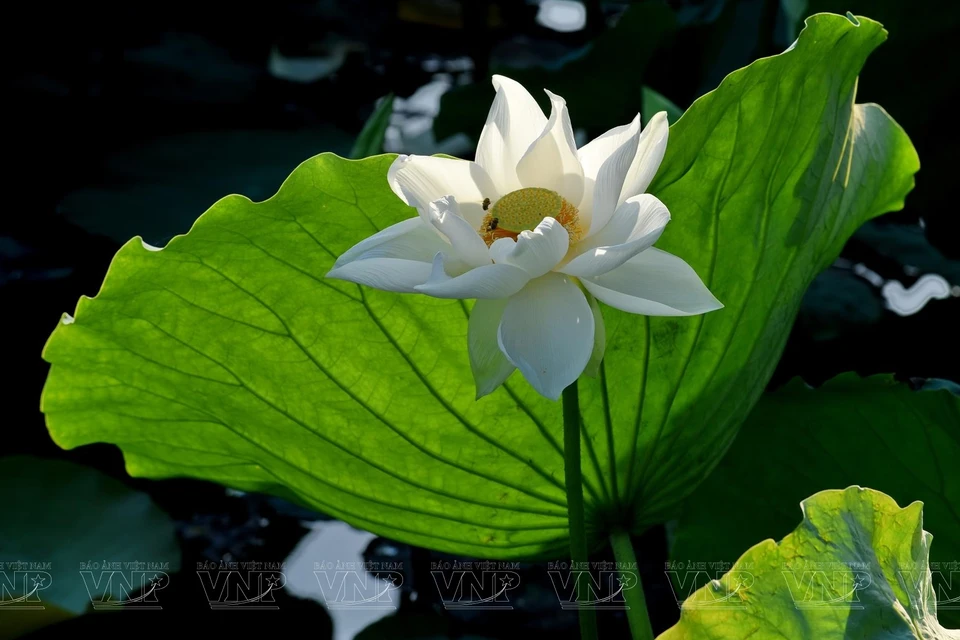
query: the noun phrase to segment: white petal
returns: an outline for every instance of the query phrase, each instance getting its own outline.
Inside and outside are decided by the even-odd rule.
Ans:
[[[663,159],[667,144],[669,129],[666,112],[659,112],[654,115],[640,134],[636,155],[628,171],[620,194],[619,203],[646,191],[653,179]]]
[[[556,273],[550,273],[531,282],[519,293],[510,298],[503,313],[498,334],[498,342],[506,357],[520,370],[531,385],[545,397],[555,400],[559,398],[563,390],[579,377],[590,359],[594,344],[594,316],[583,293],[570,278]]]
[[[584,371],[585,374],[591,377],[597,377],[599,374],[600,366],[605,352],[606,340],[606,332],[601,310],[595,297],[588,294],[587,296],[593,315],[595,327],[594,332],[594,344],[592,353],[589,361]]]
[[[455,197],[460,207],[460,214],[477,229],[485,214],[481,206],[485,198],[497,199],[498,195],[491,179],[480,165],[470,161],[429,156],[412,156],[400,155],[392,164],[388,172],[388,182],[395,193],[406,203],[417,208],[423,216],[428,210],[429,203],[442,197],[451,195]]]
[[[584,286],[602,302],[626,312],[655,316],[677,316],[696,315],[719,309],[723,306],[706,287],[693,269],[684,261],[678,257],[654,247],[640,253],[619,267],[603,275],[580,279]]]
[[[475,382],[478,399],[496,390],[510,375],[515,369],[500,349],[497,339],[499,325],[508,298],[493,300],[477,300],[470,314],[468,329],[468,342],[470,362]]]
[[[565,102],[561,97],[547,91],[552,104],[551,115],[542,133],[530,146],[518,163],[517,172],[520,182],[525,187],[540,187],[549,189],[558,193],[571,203],[580,203],[583,193],[583,171],[577,156],[576,145],[572,127]]]
[[[541,276],[552,270],[565,256],[569,248],[569,236],[565,228],[553,218],[548,217],[543,219],[534,230],[521,232],[516,241],[510,238],[500,238],[490,246],[489,255],[496,263],[513,265],[524,269],[532,279]]]
[[[618,208],[612,220],[596,235],[588,238],[577,246],[578,255],[560,269],[564,273],[580,277],[599,276],[620,266],[641,252],[651,247],[659,238],[671,216],[665,205],[655,197],[649,194],[642,194],[630,199]]]
[[[521,268],[505,264],[490,264],[472,269],[454,277],[449,276],[450,271],[456,271],[456,265],[452,270],[446,262],[448,258],[439,252],[435,258],[429,277],[425,283],[416,287],[416,291],[434,297],[460,299],[494,299],[508,297],[521,290],[529,280],[529,275]]]
[[[398,258],[428,262],[432,262],[434,254],[447,246],[442,237],[419,217],[415,217],[390,226],[363,240],[346,251],[336,261],[333,267],[339,267],[355,260],[369,258]]]
[[[393,258],[371,258],[352,261],[331,270],[325,277],[343,280],[387,291],[412,293],[416,291],[416,287],[424,282],[429,278],[431,271],[431,263],[425,262]]]
[[[547,119],[534,99],[521,84],[504,76],[494,75],[492,79],[496,94],[478,143],[476,163],[484,168],[502,195],[521,188],[516,169],[520,159],[545,126]]]
[[[469,268],[490,264],[491,260],[487,247],[477,230],[459,215],[459,208],[456,199],[451,196],[447,196],[430,203],[428,211],[428,218],[431,224],[444,236],[450,241],[452,254]]]
[[[630,124],[612,129],[592,141],[579,150],[578,154],[584,173],[584,195],[580,207],[581,223],[588,227],[588,235],[592,235],[602,228],[612,216],[619,203],[619,199],[626,175],[635,158],[640,134],[640,118],[639,113]],[[589,211],[589,220],[584,213]]]

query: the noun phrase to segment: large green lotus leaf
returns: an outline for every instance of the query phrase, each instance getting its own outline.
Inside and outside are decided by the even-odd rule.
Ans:
[[[952,585],[950,567],[960,559],[960,465],[960,399],[946,390],[916,392],[884,375],[863,379],[848,373],[813,391],[797,379],[777,392],[765,394],[755,407],[727,455],[710,476],[686,502],[673,536],[671,557],[679,561],[732,562],[742,549],[760,538],[780,538],[792,529],[796,517],[785,506],[830,487],[858,484],[879,489],[903,504],[916,499],[923,501],[926,526],[938,536],[932,552],[933,583],[941,602],[957,598],[960,584]],[[956,609],[944,609],[939,619],[953,626],[960,626],[960,617]]]
[[[466,320],[471,305],[419,296],[390,294],[322,278],[338,255],[374,231],[416,214],[395,198],[384,180],[392,155],[351,162],[326,153],[301,164],[272,199],[258,204],[236,195],[217,202],[189,231],[158,251],[134,239],[120,250],[97,297],[81,299],[74,317],[64,316],[43,353],[52,365],[42,402],[51,436],[64,448],[105,440],[123,448],[130,473],[154,477],[190,475],[245,489],[280,492],[365,529],[415,544],[481,557],[557,557],[567,546],[560,404],[541,399],[516,373],[501,390],[476,402],[466,351]],[[653,190],[669,205],[675,219],[660,245],[691,262],[727,308],[698,318],[646,319],[605,309],[609,345],[601,377],[582,385],[584,480],[590,534],[596,544],[613,521],[641,528],[663,516],[715,465],[771,374],[805,287],[863,220],[901,206],[918,162],[906,135],[876,106],[854,106],[855,74],[885,34],[877,23],[827,15],[815,17],[793,49],[732,74],[718,90],[697,101],[671,129],[671,143]]]
[[[726,308],[695,318],[638,318],[606,309],[607,353],[600,383],[586,386],[584,406],[613,500],[637,528],[668,516],[678,500],[693,490],[721,457],[772,374],[808,283],[837,256],[846,239],[868,218],[901,207],[920,163],[906,135],[878,105],[855,105],[856,75],[869,52],[883,41],[886,32],[874,21],[822,14],[811,17],[798,41],[784,54],[760,60],[728,76],[717,90],[697,100],[671,129],[667,155],[651,189],[669,206],[673,219],[658,246],[687,259]]]
[[[844,490],[825,490],[801,502],[803,522],[778,543],[769,539],[748,549],[725,575],[703,586],[684,602],[679,623],[659,636],[658,640],[712,639],[719,640],[813,639],[820,640],[960,640],[960,632],[942,628],[936,617],[937,610],[928,561],[933,536],[924,530],[922,502],[913,502],[902,510],[892,498],[878,491],[852,486]]]
[[[123,598],[121,574],[136,588],[140,587],[139,577],[126,575],[135,568],[131,563],[142,563],[170,575],[179,570],[181,557],[172,520],[145,495],[96,470],[70,462],[24,456],[0,457],[0,468],[10,484],[3,503],[3,516],[0,520],[0,571],[4,572],[0,587],[0,608],[16,609],[9,600],[15,595],[23,596],[24,578],[30,590],[37,585],[36,597],[25,600],[31,606],[55,607],[74,616],[87,611],[91,605],[91,597],[99,598],[106,593],[119,601]],[[42,617],[42,611],[22,610],[21,614],[27,620],[34,615]],[[110,573],[104,563],[119,563],[117,576]],[[16,611],[6,610],[0,616],[12,616]],[[86,579],[81,573],[82,569],[90,572]]]

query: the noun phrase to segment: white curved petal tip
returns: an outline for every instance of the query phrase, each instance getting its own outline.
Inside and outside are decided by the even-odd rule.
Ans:
[[[430,276],[431,264],[424,262],[394,258],[370,258],[353,261],[332,269],[326,274],[324,278],[342,280],[386,291],[409,293],[415,292],[417,286],[427,281]]]
[[[620,266],[600,276],[580,278],[585,288],[598,299],[608,305],[629,313],[653,316],[682,316],[701,315],[724,307],[689,265],[679,257],[655,248],[650,248],[635,256]]]
[[[557,192],[569,202],[580,203],[584,190],[583,169],[577,156],[577,149],[572,126],[566,104],[563,98],[545,89],[551,103],[551,113],[541,133],[529,146],[517,164],[517,175],[522,186],[547,188]]]
[[[619,199],[619,203],[646,191],[656,174],[663,159],[669,138],[669,124],[665,111],[656,113],[641,131],[635,156],[625,177]]]
[[[388,170],[388,184],[393,192],[405,203],[409,205],[410,204],[400,188],[397,179],[397,175],[400,170],[409,160],[410,156],[406,154],[399,154],[391,164]]]
[[[436,251],[447,245],[430,225],[425,223],[419,216],[407,219],[383,229],[355,244],[337,258],[333,266],[336,268],[360,259],[379,258],[396,258],[429,262]]]

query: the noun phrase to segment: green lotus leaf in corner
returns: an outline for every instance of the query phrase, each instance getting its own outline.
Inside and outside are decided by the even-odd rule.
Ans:
[[[947,626],[960,627],[960,574],[956,568],[960,553],[960,467],[954,462],[960,458],[960,398],[935,384],[926,384],[927,390],[917,391],[885,374],[864,378],[847,372],[813,389],[798,378],[774,392],[765,393],[743,426],[733,446],[709,478],[685,501],[682,513],[672,531],[671,558],[679,560],[699,559],[730,563],[757,540],[783,537],[796,526],[796,514],[789,506],[821,490],[858,484],[879,490],[903,504],[916,500],[923,501],[925,525],[938,536],[930,557],[934,588],[938,591],[938,619]],[[691,586],[675,585],[685,593]]]
[[[766,540],[749,549],[721,579],[710,581],[683,602],[680,622],[660,636],[658,640],[754,640],[806,638],[821,640],[960,640],[960,631],[947,630],[938,623],[928,560],[933,535],[923,530],[922,503],[915,502],[901,509],[891,497],[874,490],[853,486],[843,490],[826,490],[812,496],[800,503],[804,517],[799,527],[780,541]]]

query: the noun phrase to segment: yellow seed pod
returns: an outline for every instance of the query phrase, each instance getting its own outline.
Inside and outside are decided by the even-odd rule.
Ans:
[[[510,193],[499,199],[490,210],[492,217],[496,218],[498,227],[507,231],[517,233],[527,230],[534,230],[545,217],[559,218],[561,212],[567,204],[559,194],[549,189],[533,187],[521,189]]]
[[[579,223],[578,209],[554,191],[542,188],[525,188],[510,193],[502,197],[490,208],[488,198],[483,203],[486,214],[478,231],[485,243],[489,246],[499,238],[511,238],[516,239],[521,231],[533,231],[545,217],[553,217],[566,229],[571,244],[578,243],[585,233]]]

